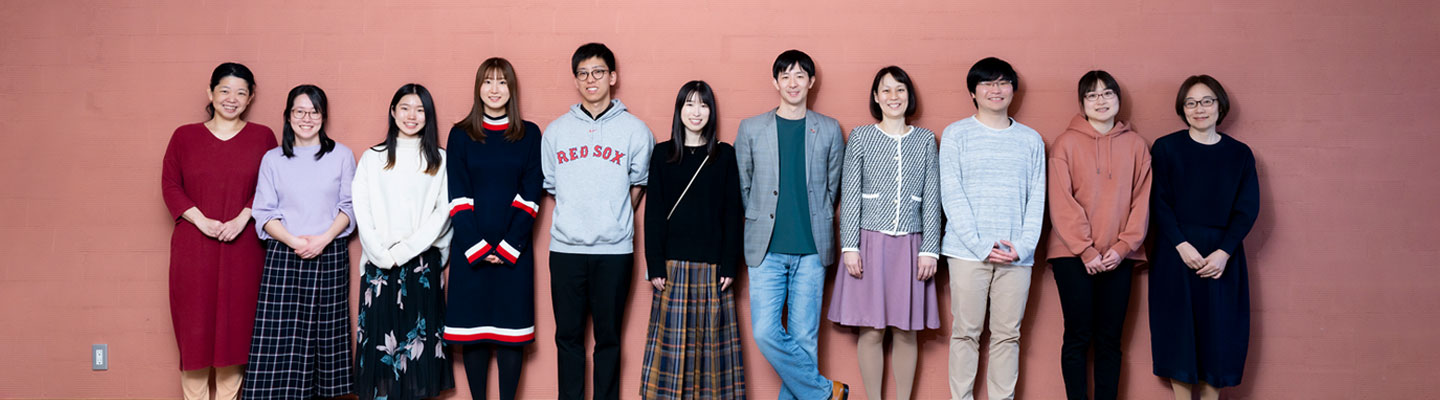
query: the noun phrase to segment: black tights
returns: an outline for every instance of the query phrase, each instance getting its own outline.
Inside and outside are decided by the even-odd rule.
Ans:
[[[520,372],[523,361],[523,347],[507,346],[488,344],[471,344],[464,346],[463,351],[464,364],[472,398],[478,400],[486,398],[488,371],[491,354],[494,353],[499,371],[499,387],[501,400],[512,400],[516,398],[516,392],[519,382]]]

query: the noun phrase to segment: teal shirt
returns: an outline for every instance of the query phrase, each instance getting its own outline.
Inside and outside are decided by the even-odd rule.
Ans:
[[[805,119],[791,120],[776,116],[779,162],[779,191],[775,215],[776,219],[769,246],[769,252],[791,254],[816,254],[817,250],[812,230],[806,180],[805,152],[806,146],[806,126]]]

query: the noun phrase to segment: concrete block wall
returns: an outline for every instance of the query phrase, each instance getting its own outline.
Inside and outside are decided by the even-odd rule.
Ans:
[[[619,57],[617,95],[665,140],[676,87],[690,79],[707,79],[718,91],[722,140],[732,140],[739,120],[777,105],[769,74],[771,60],[784,49],[803,48],[820,64],[812,108],[838,118],[846,130],[869,122],[867,92],[875,69],[895,63],[910,71],[922,108],[915,124],[937,130],[974,112],[964,87],[964,72],[975,59],[995,55],[1013,62],[1024,81],[1015,117],[1053,140],[1077,111],[1074,83],[1087,69],[1106,69],[1120,79],[1127,97],[1122,114],[1150,140],[1184,127],[1171,108],[1177,86],[1188,74],[1209,73],[1224,83],[1235,105],[1222,130],[1250,144],[1259,158],[1264,212],[1247,242],[1252,267],[1253,329],[1245,384],[1225,393],[1235,399],[1422,398],[1439,388],[1440,281],[1430,273],[1440,255],[1433,200],[1440,191],[1436,106],[1440,106],[1440,6],[1424,1],[1222,1],[1206,2],[1111,0],[1083,2],[659,0],[490,2],[442,1],[93,1],[0,2],[0,184],[0,375],[0,398],[178,398],[178,359],[167,305],[169,224],[158,189],[161,154],[175,126],[202,120],[208,74],[220,61],[240,61],[255,70],[259,87],[247,118],[279,130],[285,91],[301,83],[317,83],[331,95],[331,135],[357,151],[382,140],[388,98],[403,83],[420,82],[434,92],[444,128],[468,111],[475,67],[488,56],[507,56],[519,69],[524,117],[544,126],[577,100],[568,63],[573,48],[588,41],[607,42]],[[1020,398],[1052,399],[1064,396],[1058,360],[1062,322],[1051,272],[1037,265],[1022,340]],[[1133,294],[1122,383],[1127,399],[1169,398],[1168,386],[1151,374],[1144,271]],[[520,395],[525,398],[554,398],[554,350],[546,258],[539,257],[537,272],[538,343],[530,347]],[[637,279],[632,291],[624,345],[622,398],[636,398],[651,290]],[[949,290],[942,290],[943,329],[924,333],[916,399],[945,399]],[[823,372],[858,385],[853,332],[825,322],[821,331]],[[753,345],[746,352],[748,387],[753,398],[773,398],[779,381]],[[90,343],[109,343],[112,369],[94,373],[85,365]],[[552,200],[543,204],[536,252],[545,252]],[[466,398],[468,390],[460,376],[448,398]],[[745,343],[750,343],[747,305],[741,300]]]

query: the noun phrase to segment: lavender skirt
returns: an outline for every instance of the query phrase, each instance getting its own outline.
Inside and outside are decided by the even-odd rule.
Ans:
[[[827,319],[842,325],[883,329],[887,326],[905,330],[939,329],[938,304],[934,278],[923,281],[917,280],[917,257],[922,237],[920,233],[892,236],[869,230],[861,230],[859,247],[863,271],[862,278],[855,278],[847,273],[842,262],[838,267]]]

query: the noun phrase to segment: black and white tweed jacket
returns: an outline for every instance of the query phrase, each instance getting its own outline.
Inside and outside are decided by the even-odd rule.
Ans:
[[[843,165],[840,216],[840,237],[842,252],[859,250],[860,229],[871,230],[893,236],[915,233],[924,233],[919,255],[938,258],[942,232],[937,147],[935,133],[925,128],[910,126],[903,135],[888,135],[872,124],[855,128],[849,137]]]

